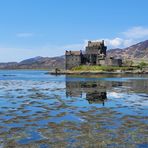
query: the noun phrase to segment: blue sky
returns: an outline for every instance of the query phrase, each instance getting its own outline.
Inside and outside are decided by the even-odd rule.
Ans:
[[[88,40],[98,40],[105,39],[108,48],[126,47],[138,42],[148,39],[148,0],[0,0],[0,50],[1,54],[0,58],[0,62],[16,61],[20,61],[24,59],[33,57],[38,56],[56,56],[63,55],[65,50],[79,50],[83,49],[86,44]]]

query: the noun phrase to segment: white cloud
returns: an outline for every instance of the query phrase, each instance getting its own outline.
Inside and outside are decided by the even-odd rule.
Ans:
[[[92,41],[100,41],[104,40],[105,41],[105,45],[108,46],[108,49],[113,48],[122,48],[127,47],[135,43],[135,41],[131,39],[126,39],[118,37],[116,37],[111,39],[107,38],[95,40]],[[89,40],[85,40],[85,45],[87,45],[87,41]]]
[[[113,98],[122,98],[123,96],[123,94],[116,92],[109,92],[108,95],[109,99],[110,97]]]
[[[148,28],[143,27],[141,26],[137,26],[139,27],[135,27],[131,28],[128,30],[124,32],[123,31],[123,35],[127,38],[138,39],[148,37]]]
[[[122,45],[123,43],[123,39],[116,37],[118,38],[109,39],[107,38],[103,39],[91,40],[93,42],[101,42],[103,40],[105,41],[105,45],[112,47],[118,47]],[[84,42],[86,47],[87,43],[88,45],[88,40],[86,40]]]
[[[110,39],[106,39],[105,41],[106,45],[112,47],[117,48],[122,47],[126,47],[130,46],[136,42],[132,39],[126,39],[117,37],[117,38]]]
[[[123,39],[116,37],[118,38],[110,39],[105,39],[105,42],[107,46],[118,47],[120,47],[123,43]]]
[[[0,47],[0,52],[2,56],[1,57],[0,62],[16,61],[20,61],[25,59],[37,56],[51,57],[56,56],[64,55],[66,49],[67,50],[84,50],[86,45],[88,44],[88,40],[85,40],[81,43],[72,44],[62,45],[55,45],[48,43],[44,46],[36,48],[32,48],[27,49],[21,48],[9,48],[5,47],[5,48]],[[148,28],[140,27],[134,27],[128,30],[123,33],[123,32],[113,38],[108,38],[93,40],[94,41],[100,41],[105,40],[105,45],[107,45],[108,49],[117,48],[124,48],[133,45],[133,44],[145,39],[148,37]],[[19,33],[18,32],[17,37],[23,37],[21,38],[30,37],[34,35],[35,34],[31,33]],[[146,38],[143,38],[144,37]]]
[[[33,36],[33,33],[17,33],[16,35],[17,37],[21,37],[26,38],[24,37],[29,37]]]
[[[129,29],[126,31],[120,33],[117,37],[111,38],[105,38],[102,40],[105,40],[105,43],[108,47],[108,49],[115,48],[123,48],[128,47],[143,40],[146,40],[148,37],[148,28],[140,26],[136,27],[133,27]],[[101,41],[102,39],[96,39],[98,40],[93,40],[96,41]],[[86,40],[85,43],[86,45]]]
[[[115,48],[123,48],[128,47],[143,40],[146,40],[148,37],[148,28],[140,26],[136,27],[133,27],[129,29],[126,31],[119,33],[120,34],[116,37],[112,38],[105,38],[102,40],[105,40],[105,43],[108,47],[108,49]],[[101,41],[102,39],[98,39],[96,40],[92,40],[95,41]],[[85,45],[87,44],[85,40]]]

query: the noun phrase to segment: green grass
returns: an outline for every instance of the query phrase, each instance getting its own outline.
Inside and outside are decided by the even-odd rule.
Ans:
[[[124,71],[128,70],[132,70],[135,68],[131,67],[123,67],[109,66],[90,66],[83,65],[76,67],[72,68],[72,71],[113,71],[120,70]]]
[[[130,59],[133,61],[133,65],[136,66],[137,66],[142,62],[147,63],[148,66],[148,59]]]

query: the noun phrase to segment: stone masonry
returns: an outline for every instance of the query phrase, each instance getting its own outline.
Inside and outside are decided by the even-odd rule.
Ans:
[[[107,56],[106,52],[107,48],[104,44],[104,40],[100,41],[102,42],[96,42],[88,41],[88,45],[86,47],[84,52],[80,51],[68,51],[66,50],[65,54],[66,64],[66,66],[65,64],[67,70],[77,66],[84,65],[97,65],[104,66],[102,65],[115,66],[121,66],[122,64],[122,60],[120,59],[116,59],[113,57],[107,57]]]

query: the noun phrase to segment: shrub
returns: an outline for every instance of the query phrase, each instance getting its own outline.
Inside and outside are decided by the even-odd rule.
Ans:
[[[147,63],[143,62],[140,62],[138,66],[139,69],[142,70],[143,70],[143,68],[147,66]]]

